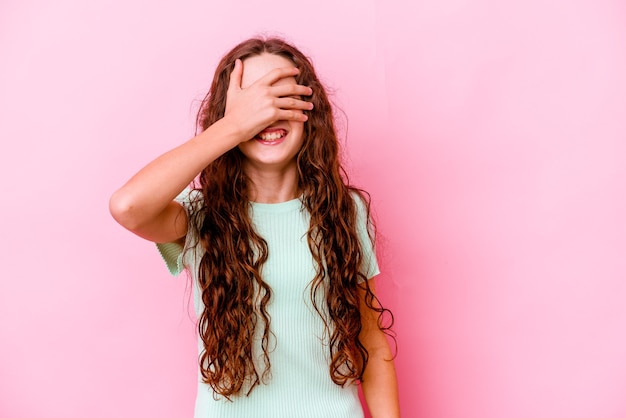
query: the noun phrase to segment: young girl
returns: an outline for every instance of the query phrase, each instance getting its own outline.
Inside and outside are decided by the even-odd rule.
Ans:
[[[192,276],[199,334],[199,379],[195,417],[350,418],[363,416],[356,385],[360,381],[372,417],[399,417],[399,410],[393,356],[386,338],[381,316],[388,311],[380,306],[370,279],[379,273],[370,236],[369,205],[364,193],[349,185],[340,163],[331,105],[311,63],[299,50],[280,39],[251,39],[236,46],[219,63],[209,92],[203,101],[197,118],[201,133],[148,164],[111,197],[110,212],[121,225],[141,237],[156,242],[171,272],[176,275],[186,268]]]

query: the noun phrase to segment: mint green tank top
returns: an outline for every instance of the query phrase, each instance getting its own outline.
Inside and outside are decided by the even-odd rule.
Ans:
[[[329,371],[329,352],[322,319],[314,309],[310,297],[310,286],[316,267],[307,243],[307,232],[311,218],[298,199],[275,204],[251,203],[251,219],[256,230],[268,243],[269,257],[262,270],[264,280],[272,288],[272,297],[266,309],[271,317],[270,362],[270,376],[267,382],[256,386],[248,396],[244,394],[232,397],[232,402],[214,394],[210,386],[203,383],[199,374],[194,418],[363,418],[363,412],[358,396],[356,383],[339,386],[332,381]],[[204,251],[197,243],[197,235],[190,225],[184,247],[175,243],[156,244],[172,275],[177,275],[184,269],[188,270],[193,282],[194,305],[197,316],[201,314],[203,307],[197,284],[197,265]],[[379,270],[372,244],[368,236],[364,205],[359,198],[354,196],[359,208],[358,229],[364,256],[364,273],[368,279],[378,274]],[[175,199],[190,213],[194,210],[190,197],[194,193],[187,190]],[[258,330],[256,337],[256,356],[261,354],[259,346],[262,330]],[[199,353],[203,350],[202,341],[198,338]],[[260,361],[259,372],[263,369]]]

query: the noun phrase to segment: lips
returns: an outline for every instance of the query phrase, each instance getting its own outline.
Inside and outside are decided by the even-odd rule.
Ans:
[[[266,129],[257,134],[254,139],[263,144],[270,145],[275,145],[282,142],[287,135],[288,132],[284,129],[280,128],[269,128],[271,129]]]

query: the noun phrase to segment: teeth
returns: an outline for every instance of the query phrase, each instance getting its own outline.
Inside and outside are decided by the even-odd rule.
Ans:
[[[285,134],[282,132],[272,132],[270,133],[264,133],[259,135],[260,138],[265,141],[274,141],[279,139]]]

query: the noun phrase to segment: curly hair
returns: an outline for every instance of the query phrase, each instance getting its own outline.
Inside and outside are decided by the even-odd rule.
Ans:
[[[313,95],[303,99],[314,102],[314,110],[305,112],[309,119],[304,125],[304,143],[297,155],[298,185],[303,206],[311,215],[307,236],[308,244],[317,268],[309,290],[313,306],[323,321],[330,351],[330,377],[339,386],[362,378],[369,354],[359,338],[362,327],[358,287],[365,291],[365,305],[378,313],[378,327],[387,333],[393,322],[392,314],[381,305],[371,290],[363,271],[364,258],[357,230],[357,197],[363,201],[369,223],[369,196],[361,190],[351,186],[341,164],[332,108],[327,95],[309,59],[295,47],[278,38],[254,38],[241,43],[224,56],[217,67],[211,87],[201,104],[197,117],[197,128],[204,130],[224,116],[227,91],[235,60],[267,53],[285,57],[301,70],[295,82],[312,87]],[[203,170],[195,183],[195,189],[199,191],[199,207],[190,220],[198,230],[199,244],[206,248],[198,267],[198,282],[204,307],[198,322],[199,334],[204,346],[199,359],[202,378],[217,393],[227,398],[244,392],[248,395],[258,383],[265,382],[270,370],[269,350],[271,331],[267,305],[272,295],[272,288],[262,279],[261,268],[268,258],[268,244],[255,230],[249,215],[248,179],[242,167],[245,156],[235,147],[221,156]],[[257,327],[263,328],[261,341],[263,372],[255,368],[253,340]],[[390,325],[382,325],[385,312],[391,316]],[[368,223],[368,229],[373,235],[373,226]]]

